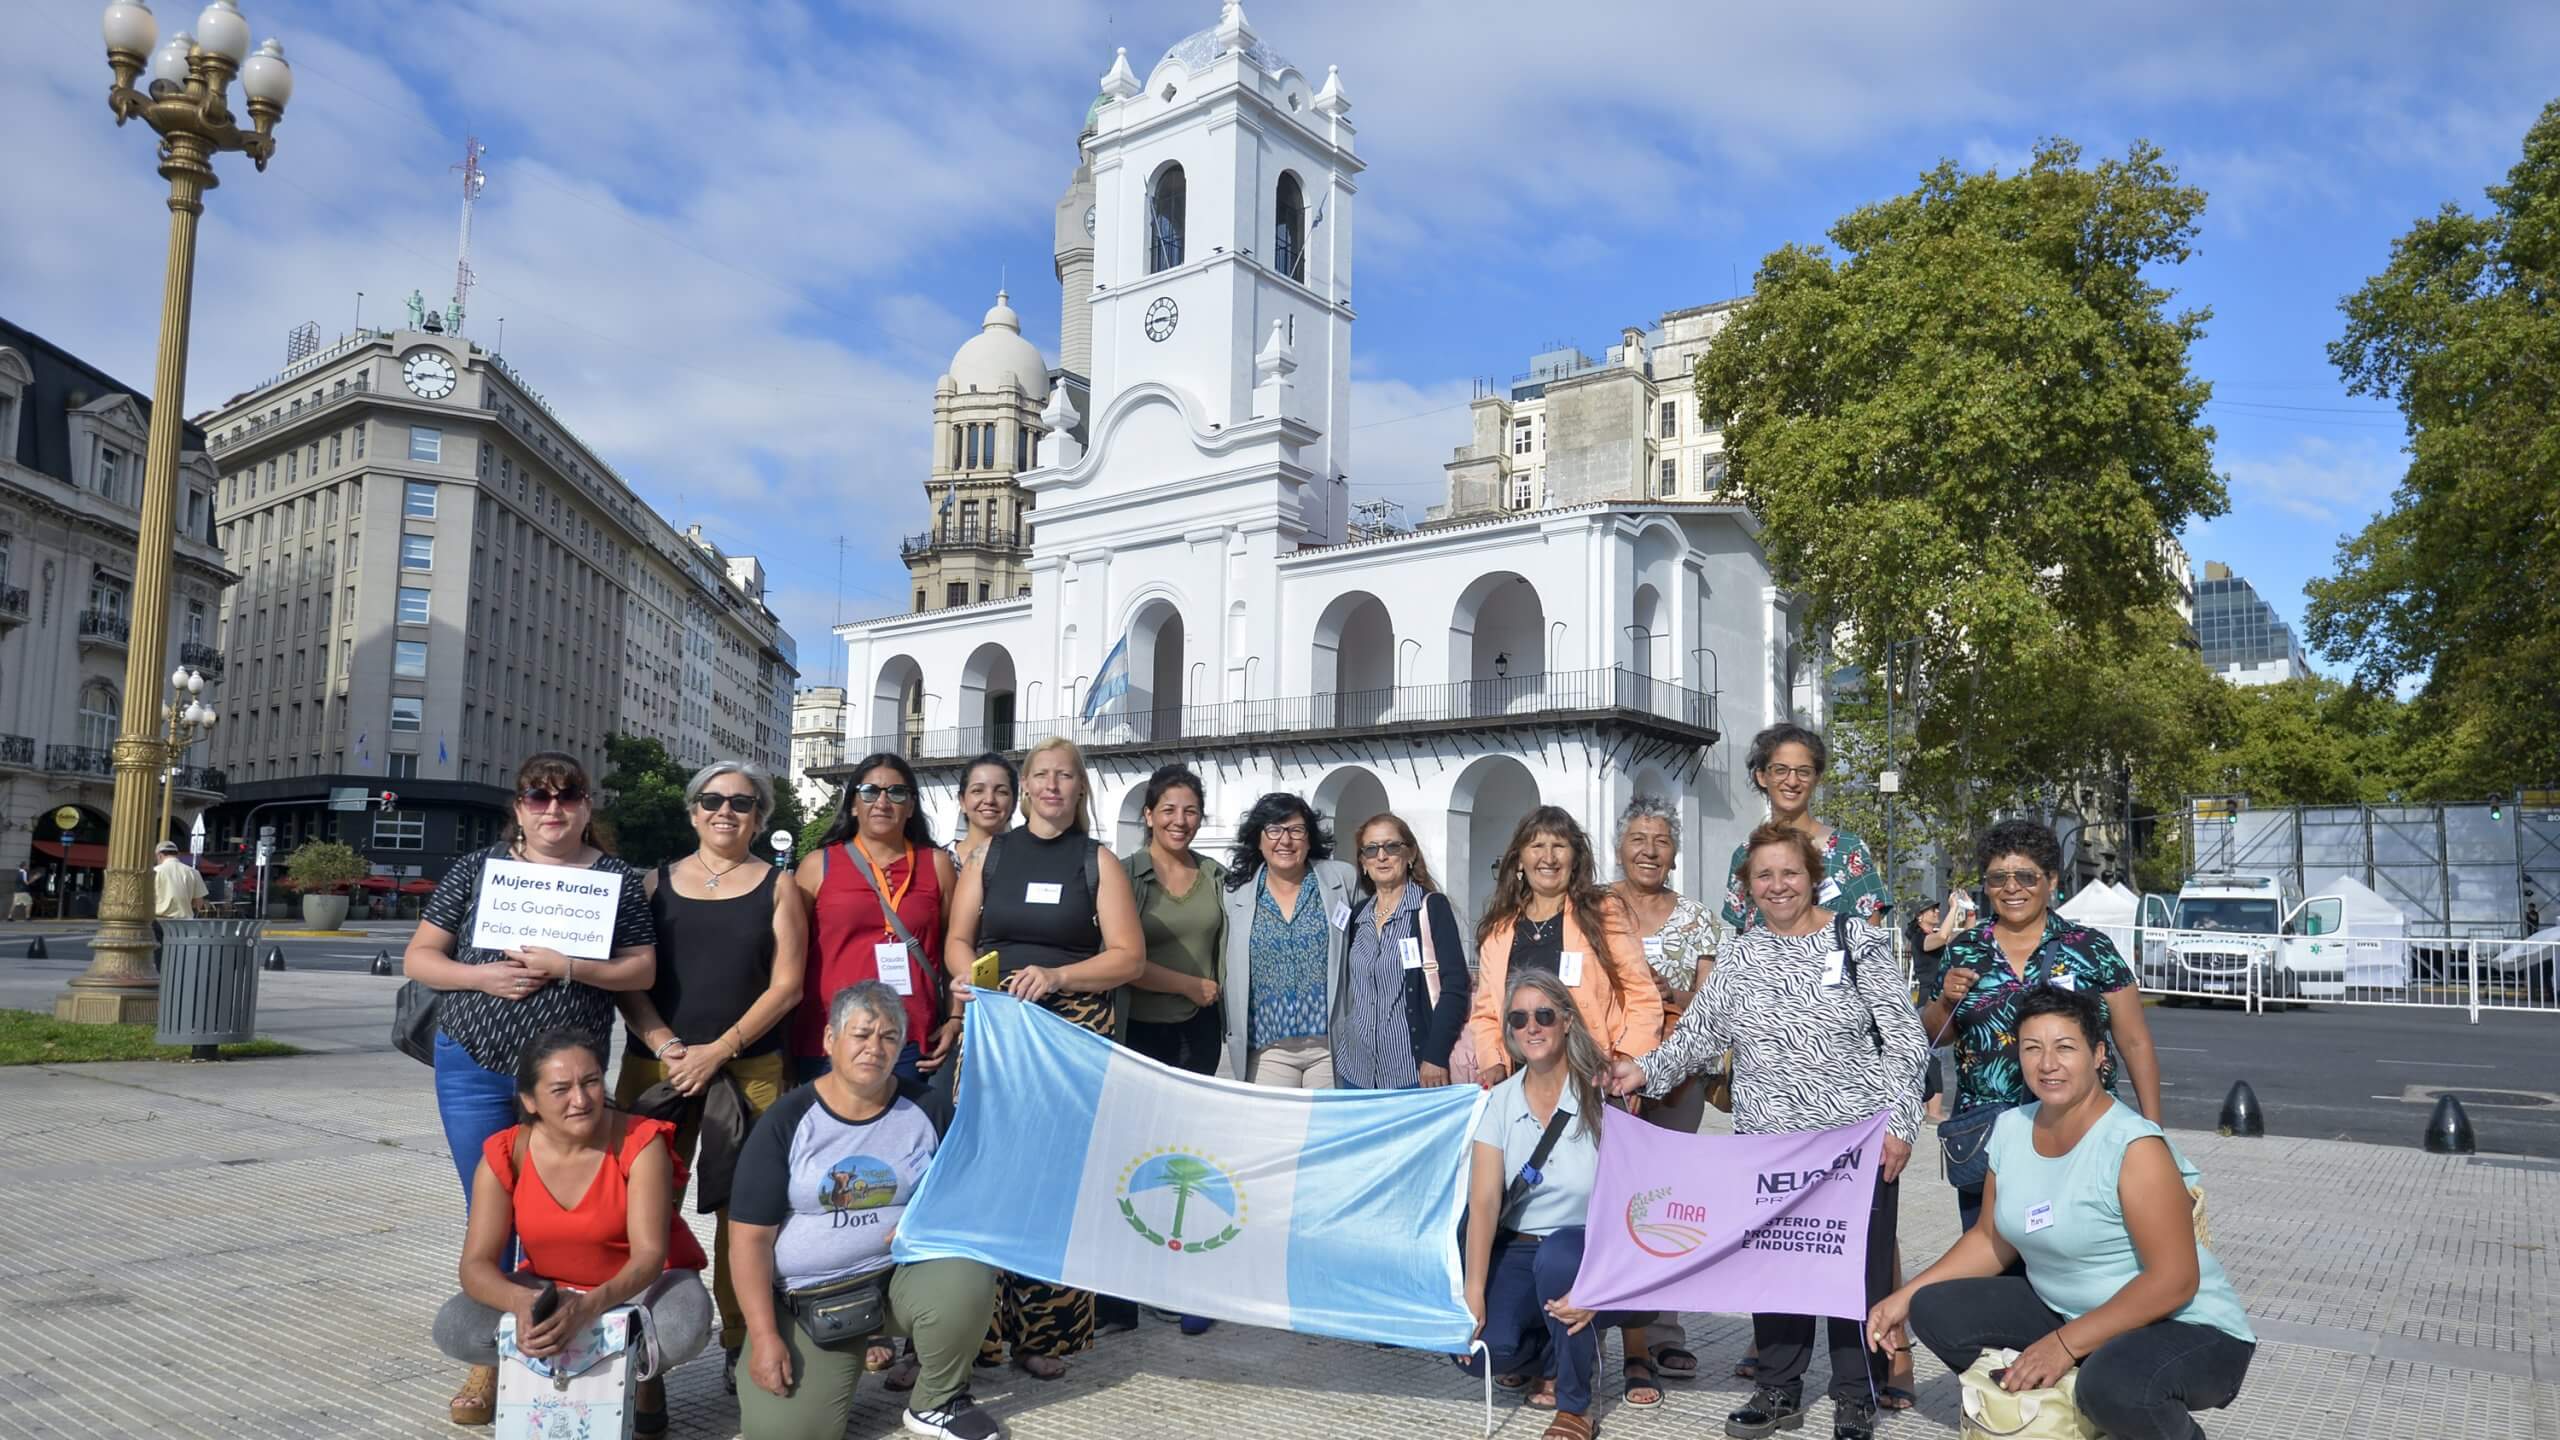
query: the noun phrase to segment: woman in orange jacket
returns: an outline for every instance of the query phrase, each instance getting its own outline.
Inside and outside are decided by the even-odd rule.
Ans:
[[[1542,805],[1521,820],[1498,867],[1496,889],[1478,928],[1479,977],[1468,1028],[1479,1062],[1478,1083],[1489,1087],[1507,1077],[1500,1010],[1511,968],[1543,968],[1554,972],[1573,994],[1584,1025],[1614,1058],[1632,1058],[1652,1051],[1663,1033],[1662,1001],[1623,903],[1597,884],[1593,849],[1579,824],[1562,808]]]

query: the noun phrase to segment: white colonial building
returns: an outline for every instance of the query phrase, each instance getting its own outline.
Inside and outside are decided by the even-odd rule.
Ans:
[[[1798,707],[1792,601],[1772,587],[1747,511],[1706,501],[1605,501],[1348,542],[1352,262],[1360,164],[1339,73],[1311,79],[1265,47],[1230,3],[1215,27],[1184,39],[1141,75],[1123,51],[1103,78],[1077,177],[1094,195],[1090,296],[1066,295],[1069,330],[1089,298],[1089,448],[1064,386],[1050,389],[1035,465],[1014,478],[1030,498],[1026,594],[845,625],[848,756],[897,749],[917,760],[938,831],[954,825],[956,780],[967,756],[1066,733],[1087,750],[1100,833],[1124,850],[1140,843],[1139,789],[1154,767],[1179,759],[1204,776],[1215,846],[1260,792],[1298,790],[1343,829],[1387,808],[1411,822],[1444,884],[1470,909],[1518,818],[1539,802],[1564,805],[1599,833],[1636,792],[1675,797],[1684,817],[1683,888],[1698,893],[1763,807],[1742,774],[1736,739]]]

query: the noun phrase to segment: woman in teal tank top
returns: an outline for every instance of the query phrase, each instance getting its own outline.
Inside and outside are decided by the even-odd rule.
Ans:
[[[2195,1172],[2154,1124],[2117,1102],[2097,1081],[2108,1048],[2098,1000],[2082,991],[2038,987],[2019,1004],[2016,1048],[2018,1065],[2037,1100],[2000,1117],[1990,1143],[1991,1175],[1980,1220],[1935,1264],[1872,1309],[1868,1333],[1898,1346],[1905,1322],[1951,1371],[1964,1372],[1986,1348],[2018,1350],[2003,1380],[2012,1392],[2051,1386],[2076,1366],[2078,1408],[2115,1440],[2196,1440],[2204,1435],[2192,1412],[2226,1406],[2235,1398],[2254,1354],[2255,1336],[2228,1278],[2194,1233]],[[2024,1278],[2001,1273],[2023,1261]]]

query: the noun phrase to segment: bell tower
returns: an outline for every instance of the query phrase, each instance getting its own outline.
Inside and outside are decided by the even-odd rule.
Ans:
[[[1106,101],[1097,95],[1079,135],[1079,159],[1056,210],[1053,261],[1061,289],[1060,368],[1081,380],[1090,379],[1092,363],[1090,303],[1094,287],[1094,238],[1099,219],[1091,170],[1080,151],[1094,132],[1094,115]]]

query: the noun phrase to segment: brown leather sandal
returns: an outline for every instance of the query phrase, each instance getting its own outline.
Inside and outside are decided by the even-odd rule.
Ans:
[[[493,1366],[476,1366],[469,1368],[462,1385],[449,1400],[449,1420],[456,1426],[485,1426],[493,1424],[497,1397],[497,1369]]]
[[[1593,1440],[1597,1432],[1596,1424],[1585,1415],[1558,1411],[1542,1435],[1542,1440]]]

